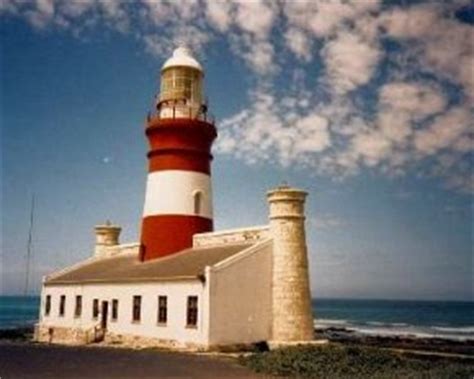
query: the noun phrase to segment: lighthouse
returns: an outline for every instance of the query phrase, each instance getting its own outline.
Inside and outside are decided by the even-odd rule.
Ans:
[[[149,143],[148,160],[148,172],[141,230],[140,249],[140,257],[144,261],[169,255],[192,246],[193,234],[213,231],[213,221],[211,173],[211,146],[217,135],[216,128],[208,116],[203,89],[204,70],[187,47],[178,47],[164,64],[161,70],[160,91],[156,103],[156,111],[148,116],[145,132]]]
[[[95,247],[91,257],[44,277],[41,298],[39,322],[35,327],[35,340],[49,343],[82,344],[99,343],[136,347],[158,347],[197,350],[233,350],[237,347],[255,348],[255,343],[267,341],[271,348],[312,342],[314,337],[305,225],[305,208],[306,192],[286,185],[280,186],[268,192],[269,223],[264,225],[214,231],[211,180],[211,146],[217,135],[215,125],[208,116],[203,88],[204,70],[188,48],[178,47],[163,65],[160,75],[160,88],[153,111],[146,120],[145,131],[148,142],[148,170],[140,240],[132,243],[119,242],[121,227],[108,221],[95,226]]]

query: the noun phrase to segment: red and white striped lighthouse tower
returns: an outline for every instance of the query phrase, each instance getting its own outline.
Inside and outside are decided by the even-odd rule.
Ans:
[[[160,92],[156,103],[156,113],[148,117],[146,129],[150,149],[148,153],[149,165],[141,233],[141,260],[148,260],[168,255],[192,246],[192,238],[194,234],[213,230],[212,192],[210,163],[212,159],[211,146],[217,135],[214,123],[207,118],[207,107],[203,93],[203,81],[204,73],[202,67],[186,47],[178,47],[162,67]]]

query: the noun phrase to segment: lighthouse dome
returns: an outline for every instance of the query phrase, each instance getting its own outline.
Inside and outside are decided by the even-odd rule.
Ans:
[[[198,61],[194,58],[190,49],[184,46],[180,46],[174,50],[172,56],[163,64],[162,70],[172,67],[178,67],[176,66],[185,67],[189,67],[194,68],[202,72],[202,67]]]

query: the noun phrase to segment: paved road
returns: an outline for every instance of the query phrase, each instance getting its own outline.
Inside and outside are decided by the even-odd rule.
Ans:
[[[128,378],[151,379],[157,378],[164,379],[213,378],[218,379],[237,378],[260,379],[266,377],[255,374],[239,365],[231,358],[226,358],[194,355],[179,353],[171,353],[148,351],[134,351],[122,349],[95,347],[68,347],[49,345],[40,345],[5,343],[0,343],[0,379],[54,379],[58,378],[79,379],[92,378],[103,379]]]

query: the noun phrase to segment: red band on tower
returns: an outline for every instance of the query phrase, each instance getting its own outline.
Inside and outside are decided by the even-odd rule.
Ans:
[[[217,135],[214,125],[204,121],[191,119],[161,119],[158,117],[152,117],[148,122],[146,133],[149,141],[150,149],[148,154],[149,162],[149,172],[174,169],[179,170],[196,171],[210,174],[210,163],[212,159],[211,150],[211,146],[213,141]]]
[[[192,246],[192,236],[197,233],[209,232],[213,230],[213,224],[212,220],[206,218],[193,216],[171,215],[158,216],[144,217],[142,225],[142,245],[141,254],[142,260],[147,260],[162,257],[182,250]]]

